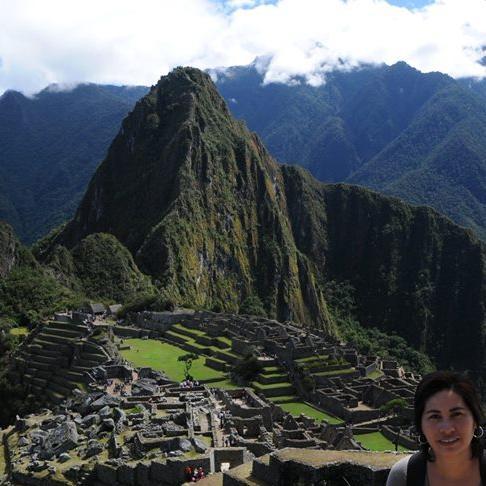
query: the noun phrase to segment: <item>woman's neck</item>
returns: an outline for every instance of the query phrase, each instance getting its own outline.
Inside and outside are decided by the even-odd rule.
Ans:
[[[472,457],[470,451],[465,451],[465,453],[452,457],[442,457],[440,456],[436,457],[435,461],[428,463],[428,468],[433,474],[435,476],[449,479],[453,481],[466,477],[471,477],[471,471],[479,470],[478,458]]]

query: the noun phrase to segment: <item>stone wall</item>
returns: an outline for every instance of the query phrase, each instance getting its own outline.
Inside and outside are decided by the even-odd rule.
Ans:
[[[342,486],[347,484],[354,486],[385,486],[389,471],[393,464],[404,456],[399,454],[387,453],[374,453],[358,451],[303,450],[299,449],[286,448],[253,461],[252,467],[248,471],[248,475],[244,477],[241,470],[229,471],[223,475],[223,486],[232,486],[250,483],[245,482],[251,473],[251,479],[261,485],[290,486],[318,484],[329,486]]]
[[[399,436],[398,444],[410,450],[418,450],[418,446],[417,442],[413,439],[401,433]],[[389,440],[395,444],[397,433],[393,430],[387,426],[383,426],[381,429],[381,433]]]

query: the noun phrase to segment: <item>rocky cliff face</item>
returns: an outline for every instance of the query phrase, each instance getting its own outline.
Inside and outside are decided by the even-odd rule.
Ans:
[[[0,278],[5,278],[10,272],[14,266],[18,263],[19,257],[19,243],[11,227],[6,223],[0,221]]]
[[[484,247],[472,233],[459,227],[430,208],[410,206],[396,199],[386,198],[363,188],[346,185],[327,185],[318,183],[306,172],[293,166],[283,168],[289,214],[297,247],[312,261],[317,263],[321,280],[349,281],[356,290],[358,320],[365,326],[375,326],[385,331],[399,334],[415,347],[432,356],[439,367],[478,368],[473,364],[483,361],[484,336],[482,326],[485,316],[485,294]]]
[[[74,219],[56,241],[70,247],[88,234],[101,231],[112,233],[132,252],[139,267],[157,280],[167,296],[190,305],[237,310],[241,301],[250,296],[259,296],[271,314],[283,320],[310,321],[331,331],[332,327],[321,290],[314,281],[313,265],[295,246],[288,218],[281,170],[257,138],[230,116],[225,103],[206,74],[194,69],[177,69],[158,83],[136,106],[133,112],[124,122],[121,131],[114,141],[107,158],[97,171]]]
[[[277,165],[256,136],[232,118],[208,76],[192,68],[178,68],[160,81],[125,120],[104,161],[93,178],[73,221],[47,245],[47,255],[61,246],[71,249],[90,233],[109,232],[129,249],[140,269],[152,276],[160,291],[182,304],[235,311],[245,298],[259,296],[270,316],[320,326],[331,332],[336,332],[324,295],[326,281],[349,281],[356,290],[357,312],[362,324],[400,333],[418,347],[435,357],[441,366],[479,369],[483,362],[484,286],[484,247],[475,237],[429,208],[416,208],[358,187],[320,184],[303,169]]]

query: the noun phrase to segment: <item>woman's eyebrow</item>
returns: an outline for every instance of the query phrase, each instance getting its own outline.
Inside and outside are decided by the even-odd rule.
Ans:
[[[466,408],[461,406],[457,406],[452,408],[449,411],[451,412],[460,410],[464,410]]]
[[[427,410],[423,413],[427,414],[432,413],[440,413],[440,410],[430,409],[431,410]]]

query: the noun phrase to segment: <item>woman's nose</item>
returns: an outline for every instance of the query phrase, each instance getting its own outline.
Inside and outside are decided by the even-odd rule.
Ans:
[[[444,433],[453,431],[454,430],[454,426],[452,422],[448,420],[444,420],[440,422],[439,426],[439,430]]]

